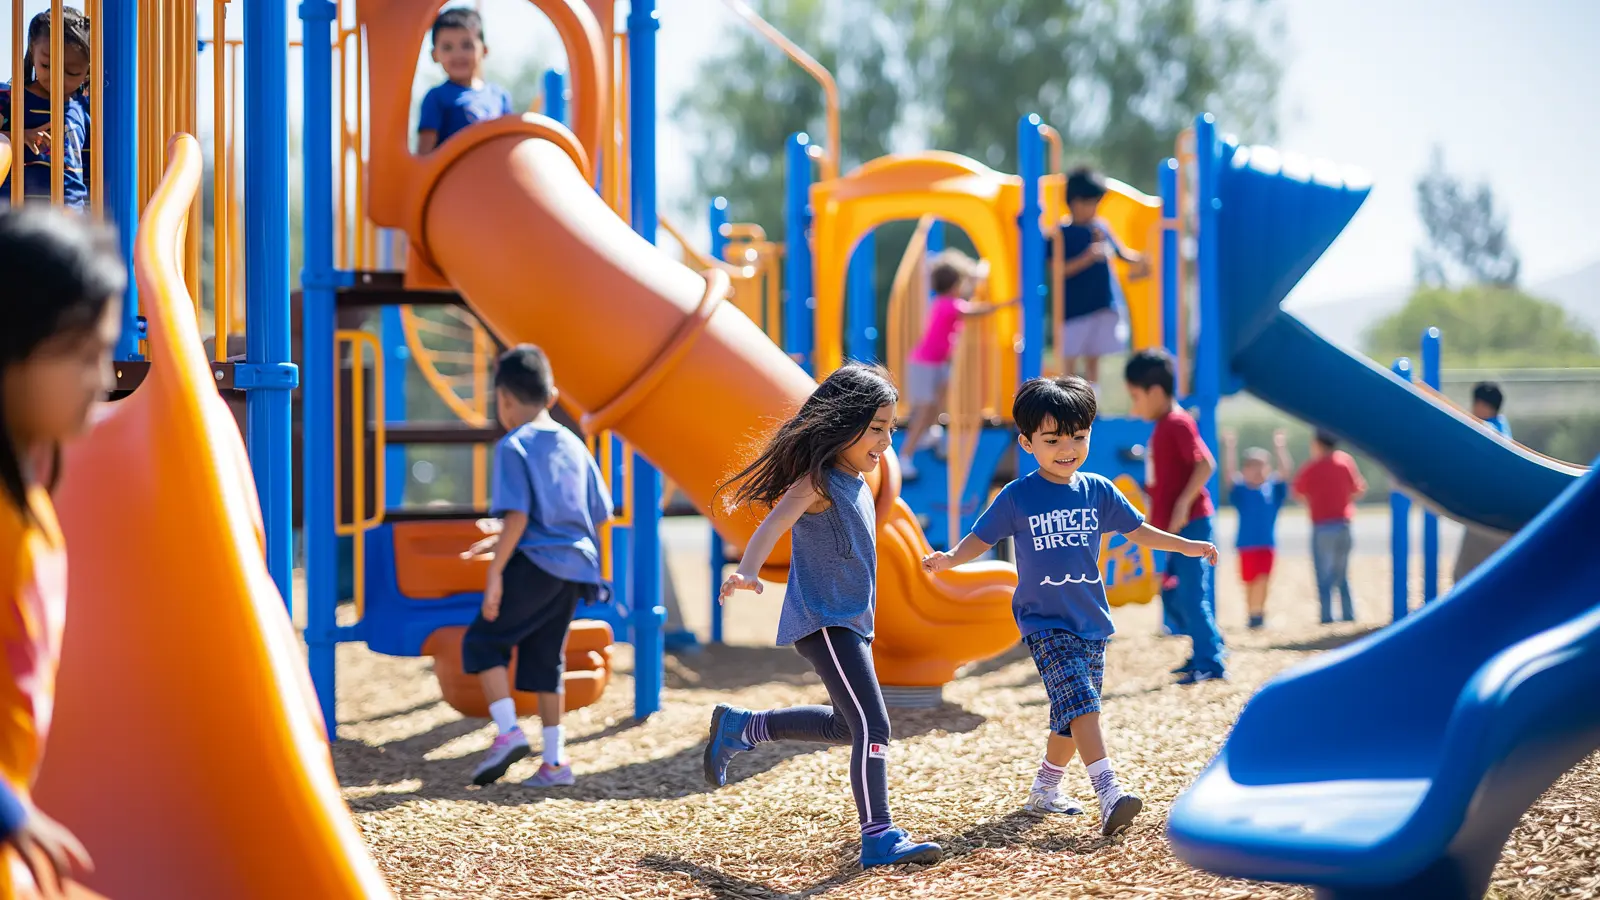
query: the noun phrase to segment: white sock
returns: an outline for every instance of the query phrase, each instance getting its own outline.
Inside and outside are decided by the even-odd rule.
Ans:
[[[489,703],[489,712],[498,729],[500,734],[505,734],[517,729],[517,717],[514,700],[508,697]]]
[[[1103,758],[1086,766],[1087,773],[1103,808],[1109,807],[1113,803],[1121,796],[1122,791],[1109,762],[1109,758]]]
[[[543,748],[543,759],[546,764],[557,767],[565,762],[564,738],[564,725],[544,726],[542,730]]]
[[[1047,760],[1041,760],[1040,768],[1030,791],[1043,791],[1048,794],[1057,793],[1065,768],[1054,765]]]

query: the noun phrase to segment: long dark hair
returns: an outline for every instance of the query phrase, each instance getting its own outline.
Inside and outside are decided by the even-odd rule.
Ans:
[[[63,47],[75,47],[82,51],[86,57],[90,56],[89,36],[90,22],[81,11],[70,7],[63,7],[62,18],[62,35]],[[27,50],[24,55],[25,76],[24,84],[35,81],[35,70],[32,55],[32,48],[35,42],[50,35],[51,13],[47,11],[38,14],[30,21],[27,37]],[[79,93],[86,91],[90,82],[86,81]],[[54,65],[61,65],[63,61],[53,60]]]
[[[83,216],[37,205],[0,213],[0,272],[6,273],[6,289],[0,303],[4,324],[0,329],[0,379],[54,338],[94,331],[109,302],[124,291],[127,276],[112,232]],[[27,518],[31,518],[21,447],[5,425],[4,392],[0,390],[0,490]],[[51,468],[52,481],[60,472],[59,458]]]
[[[834,371],[815,390],[794,416],[782,423],[753,462],[719,486],[716,494],[737,483],[728,509],[746,504],[772,506],[803,477],[810,477],[819,491],[826,491],[826,474],[841,452],[863,435],[882,406],[896,404],[899,395],[886,370],[878,366],[850,363]]]

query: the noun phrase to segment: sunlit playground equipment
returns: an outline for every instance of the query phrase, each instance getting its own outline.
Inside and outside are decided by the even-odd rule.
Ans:
[[[1046,335],[1057,304],[1044,236],[1063,215],[1060,150],[1036,116],[1018,122],[1019,174],[937,151],[889,156],[840,173],[836,108],[825,146],[790,139],[788,246],[712,207],[710,255],[685,247],[691,268],[655,249],[656,8],[649,0],[535,0],[561,33],[568,72],[548,79],[540,113],[475,124],[424,158],[409,152],[410,88],[436,0],[303,2],[301,42],[290,44],[285,3],[212,4],[213,35],[197,34],[194,2],[95,3],[89,103],[94,120],[89,212],[115,222],[136,277],[117,360],[120,398],[68,459],[58,507],[72,551],[70,622],[40,800],[84,838],[98,863],[88,886],[116,897],[388,896],[341,799],[325,746],[335,727],[335,645],[356,640],[386,654],[431,655],[447,701],[477,715],[452,648],[478,602],[484,564],[459,557],[480,531],[487,453],[473,451],[471,502],[454,508],[406,505],[407,445],[485,446],[497,437],[485,379],[496,345],[535,340],[551,354],[569,416],[592,443],[622,513],[603,541],[615,602],[586,609],[568,648],[568,707],[593,702],[608,684],[613,640],[633,644],[636,715],[659,707],[668,635],[659,531],[665,480],[712,524],[714,571],[753,531],[755,516],[711,507],[711,494],[753,426],[799,404],[819,378],[850,356],[899,364],[921,324],[923,259],[945,226],[961,228],[990,265],[988,294],[1022,303],[962,332],[950,407],[947,461],[931,455],[920,482],[904,487],[893,456],[871,478],[879,524],[877,669],[898,702],[927,702],[968,663],[997,655],[1018,640],[1009,605],[1015,570],[996,560],[929,577],[917,561],[968,524],[1005,466],[1018,467],[1004,415],[1019,381],[1056,368]],[[1586,695],[1600,668],[1600,619],[1582,539],[1600,509],[1600,486],[1587,470],[1548,459],[1494,433],[1438,396],[1436,371],[1419,383],[1329,344],[1278,306],[1355,213],[1370,188],[1356,172],[1228,139],[1202,114],[1155,175],[1156,196],[1118,184],[1103,209],[1125,241],[1159,260],[1150,279],[1122,278],[1134,347],[1165,346],[1181,361],[1180,391],[1214,445],[1217,401],[1241,389],[1345,440],[1386,467],[1427,509],[1516,538],[1451,593],[1386,629],[1280,676],[1249,702],[1222,751],[1172,810],[1168,834],[1184,860],[1228,875],[1307,883],[1335,897],[1481,896],[1507,833],[1544,787],[1600,743],[1600,713]],[[289,271],[289,63],[301,62],[304,244],[296,366]],[[921,219],[881,316],[863,271],[876,225]],[[1148,425],[1110,418],[1097,426],[1093,467],[1137,486]],[[1106,581],[1118,603],[1154,596],[1159,562],[1122,544],[1107,554]],[[204,268],[200,83],[210,64],[213,218],[210,265]],[[456,422],[407,419],[403,373],[413,365]],[[296,520],[303,529],[307,666],[289,619]],[[341,610],[337,539],[351,540],[351,602]],[[740,4],[732,5],[821,78],[827,73]],[[118,766],[93,765],[107,732],[117,734]],[[218,394],[244,399],[244,441]],[[1359,717],[1387,741],[1327,725]],[[783,550],[765,574],[783,579]]]

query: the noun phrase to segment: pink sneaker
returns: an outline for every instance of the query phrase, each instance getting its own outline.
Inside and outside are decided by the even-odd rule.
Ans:
[[[548,763],[543,763],[535,774],[522,782],[522,786],[534,788],[544,788],[562,786],[570,786],[574,784],[574,776],[570,764],[552,765]]]
[[[473,775],[473,784],[483,786],[499,780],[514,763],[528,756],[531,751],[524,732],[520,728],[498,735]]]

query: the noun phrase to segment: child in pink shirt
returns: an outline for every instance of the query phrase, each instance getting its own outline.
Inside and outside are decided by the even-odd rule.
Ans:
[[[944,411],[945,389],[950,374],[950,361],[963,320],[968,317],[986,315],[1011,304],[979,304],[970,300],[980,266],[959,251],[951,250],[940,254],[930,273],[931,286],[935,295],[930,306],[922,340],[909,353],[904,387],[912,408],[912,415],[899,455],[904,480],[918,478],[915,456],[919,444]]]

